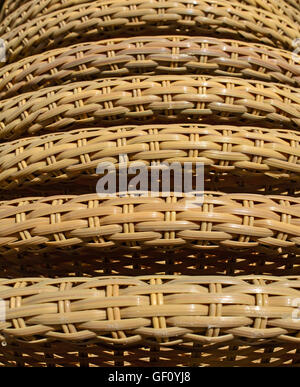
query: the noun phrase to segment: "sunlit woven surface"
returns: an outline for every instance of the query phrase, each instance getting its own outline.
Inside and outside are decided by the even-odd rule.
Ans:
[[[221,246],[236,249],[269,249],[274,255],[278,248],[287,248],[297,247],[298,252],[300,241],[300,198],[284,196],[273,196],[238,194],[206,193],[203,199],[203,205],[198,208],[187,208],[188,200],[173,197],[165,198],[153,198],[147,197],[100,199],[97,194],[74,196],[60,196],[41,198],[26,198],[0,202],[0,248],[1,252],[12,249],[40,250],[50,248],[64,248],[70,246],[87,246],[102,249],[123,246],[133,249],[144,247],[171,247],[176,248],[183,246],[206,250],[216,249]]]
[[[65,182],[72,185],[70,191],[80,188],[85,181],[91,185],[91,192],[95,192],[97,180],[101,177],[96,172],[99,163],[107,161],[114,163],[118,169],[121,163],[141,162],[150,167],[159,165],[163,162],[178,162],[203,163],[205,167],[205,189],[224,190],[232,191],[238,186],[240,190],[255,192],[260,189],[269,190],[279,187],[283,190],[293,186],[300,188],[299,176],[300,168],[300,132],[293,131],[233,126],[185,125],[170,125],[144,125],[106,128],[91,128],[22,139],[0,144],[0,190],[7,190],[36,186],[43,190],[45,186],[40,184]]]
[[[277,127],[281,125],[298,128],[300,121],[300,94],[299,89],[284,85],[226,77],[162,75],[160,76],[140,76],[78,82],[67,85],[48,88],[39,91],[26,93],[0,102],[0,139],[14,139],[23,135],[68,129],[72,125],[95,125],[96,123],[110,125],[157,122],[189,122],[228,123],[241,122],[250,124],[257,123],[263,123]]]
[[[173,346],[184,342],[204,344],[223,343],[239,339],[246,344],[258,344],[270,339],[294,343],[299,343],[299,321],[300,279],[296,277],[223,277],[149,276],[151,277],[110,277],[50,279],[28,279],[0,280],[0,295],[6,303],[6,322],[0,323],[0,333],[2,340],[9,339],[34,343],[56,340],[63,341],[85,342],[90,341],[125,346],[159,343],[166,346]]]
[[[92,277],[104,275],[122,275],[133,276],[158,274],[165,275],[187,275],[191,276],[198,275],[250,275],[248,274],[281,276],[288,275],[295,275],[300,276],[300,255],[296,248],[291,248],[284,252],[274,251],[271,255],[269,249],[265,249],[261,246],[252,250],[235,251],[226,247],[212,250],[195,250],[185,246],[174,249],[162,249],[145,248],[141,251],[130,251],[126,248],[101,250],[85,247],[70,246],[63,249],[55,250],[46,249],[37,252],[24,250],[19,252],[10,250],[3,254],[0,263],[0,277],[5,278],[36,277]]]
[[[169,33],[170,28],[176,33],[203,36],[209,36],[240,39],[250,42],[260,42],[276,47],[292,49],[293,45],[293,40],[300,36],[300,26],[288,17],[278,16],[270,12],[251,6],[219,0],[207,0],[203,1],[185,0],[170,2],[139,0],[125,1],[111,0],[106,2],[91,2],[70,7],[47,14],[29,21],[3,34],[2,38],[7,42],[8,59],[9,63],[30,55],[41,53],[46,50],[81,42],[99,40],[99,36],[117,37],[134,36],[145,34],[159,34]]]
[[[166,36],[150,37],[141,37],[113,39],[87,43],[83,43],[44,52],[7,65],[0,69],[0,97],[3,99],[15,96],[22,92],[32,91],[69,82],[106,77],[123,76],[139,74],[205,74],[242,77],[240,78],[277,82],[298,86],[300,82],[300,63],[295,63],[293,53],[259,44],[252,44],[235,40],[229,40],[201,37]]]

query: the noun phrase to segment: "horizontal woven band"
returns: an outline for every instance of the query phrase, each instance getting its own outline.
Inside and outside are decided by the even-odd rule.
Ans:
[[[94,125],[98,123],[108,125],[157,122],[191,122],[218,123],[241,122],[266,124],[276,126],[293,126],[298,128],[300,121],[300,96],[299,89],[288,86],[258,81],[248,81],[239,78],[225,77],[168,75],[159,76],[140,76],[80,82],[76,82],[68,85],[46,88],[42,90],[23,94],[0,102],[0,139],[10,139],[17,138],[25,134],[64,130],[75,124],[86,125]]]
[[[79,42],[99,40],[99,36],[135,36],[139,34],[163,34],[169,32],[170,27],[179,33],[186,33],[193,36],[198,35],[240,39],[250,42],[260,42],[272,46],[293,50],[293,40],[300,36],[300,26],[287,17],[278,16],[270,12],[254,7],[223,0],[181,0],[174,2],[169,1],[163,2],[152,0],[135,0],[127,1],[111,0],[109,1],[84,3],[50,13],[24,23],[1,35],[7,45],[7,59],[9,63],[31,55],[40,53],[46,50]]]
[[[159,165],[164,162],[194,163],[202,163],[206,166],[204,176],[206,189],[211,188],[220,190],[225,187],[234,189],[237,185],[242,189],[254,191],[269,186],[284,185],[285,189],[294,182],[299,187],[300,169],[300,134],[295,131],[230,126],[182,125],[173,124],[169,125],[148,125],[102,128],[89,128],[67,132],[50,134],[38,137],[24,138],[11,142],[0,144],[0,190],[8,190],[30,186],[36,186],[42,183],[69,182],[85,178],[93,179],[94,193],[98,176],[96,172],[99,163],[108,161],[118,168],[120,163],[142,162],[149,167]]]
[[[184,246],[204,250],[213,250],[219,247],[250,250],[268,248],[276,255],[276,249],[300,248],[300,199],[286,196],[267,196],[261,195],[212,193],[206,192],[202,199],[203,204],[193,205],[194,198],[125,197],[121,198],[100,199],[98,194],[75,196],[58,196],[43,198],[26,198],[0,202],[0,251],[14,250],[43,251],[48,249],[85,246],[99,248],[108,248],[125,246],[134,250],[151,247],[164,248],[162,247],[177,248]]]
[[[300,326],[299,308],[300,298],[300,277],[277,277],[255,276],[241,277],[199,276],[156,276],[145,277],[109,277],[48,279],[36,278],[23,278],[11,280],[0,279],[0,288],[1,306],[5,313],[5,321],[0,322],[0,335],[12,337],[19,341],[23,339],[27,342],[39,342],[36,340],[84,341],[88,340],[124,346],[156,342],[168,346],[189,342],[202,344],[227,342],[238,338],[246,343],[253,344],[269,339],[298,343]]]
[[[32,91],[69,82],[79,81],[89,78],[122,76],[140,74],[210,74],[218,76],[234,76],[242,78],[278,82],[298,86],[300,82],[300,65],[294,61],[293,53],[259,44],[252,44],[239,41],[200,37],[195,38],[179,36],[168,36],[152,37],[144,37],[124,38],[77,44],[70,47],[59,48],[22,59],[0,69],[0,98],[3,99],[15,96],[22,92]]]
[[[48,14],[57,10],[69,8],[77,4],[88,3],[92,2],[94,0],[66,0],[62,1],[56,0],[5,0],[5,2],[0,18],[1,23],[0,32],[2,34],[30,20]],[[300,22],[300,7],[296,0],[285,0],[287,1],[279,0],[231,0],[231,3],[237,3],[252,6],[273,13],[274,15],[287,17],[296,22]]]

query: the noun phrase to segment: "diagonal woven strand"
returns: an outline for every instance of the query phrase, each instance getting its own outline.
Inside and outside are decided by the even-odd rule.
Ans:
[[[201,206],[199,197],[180,198],[176,197],[151,197],[146,195],[139,197],[99,198],[98,194],[72,196],[68,195],[39,198],[26,198],[0,202],[0,253],[22,250],[40,252],[58,248],[77,247],[92,247],[100,249],[126,247],[132,250],[139,250],[147,248],[177,248],[184,247],[202,250],[211,250],[223,248],[257,251],[263,250],[275,254],[291,249],[299,254],[300,236],[300,198],[276,195],[232,194],[204,192]]]
[[[288,86],[258,81],[248,81],[238,78],[202,76],[162,75],[160,76],[140,76],[80,82],[49,88],[0,101],[0,139],[11,139],[18,138],[25,134],[62,130],[66,130],[75,124],[95,126],[96,123],[110,125],[157,122],[175,122],[228,123],[241,122],[250,124],[257,123],[267,125],[299,128],[300,120],[300,96],[299,89]]]
[[[95,0],[31,0],[26,1],[22,0],[20,4],[17,0],[10,1],[8,0],[5,4],[1,13],[0,20],[2,21],[0,29],[0,34],[7,32],[16,27],[28,21],[40,16],[45,15],[58,10],[68,8],[78,4],[90,3]],[[272,13],[280,17],[281,16],[287,17],[296,22],[300,22],[300,6],[297,10],[297,3],[295,7],[292,4],[293,0],[289,4],[289,0],[284,1],[272,0],[231,0],[231,3],[243,4],[255,7]]]
[[[25,58],[19,61],[7,65],[0,69],[0,99],[8,98],[26,92],[76,81],[106,77],[146,74],[210,74],[218,76],[234,76],[242,78],[284,83],[289,85],[300,86],[300,66],[291,52],[278,49],[259,44],[251,44],[235,40],[228,40],[203,37],[194,38],[182,36],[165,36],[151,37],[144,37],[124,38],[77,44],[70,47],[63,47]]]
[[[119,168],[119,163],[125,163],[124,154],[128,163],[141,162],[150,168],[165,163],[203,163],[205,167],[205,186],[220,190],[225,187],[255,191],[262,187],[283,185],[285,189],[294,182],[299,188],[300,164],[300,136],[298,132],[292,131],[248,127],[171,124],[172,125],[146,125],[104,128],[90,128],[21,139],[6,143],[0,144],[0,190],[21,189],[25,187],[65,181],[69,183],[85,178],[94,182],[100,177],[96,170],[99,163],[108,161]]]
[[[170,27],[179,33],[187,33],[192,36],[199,35],[240,39],[250,42],[260,42],[275,47],[293,49],[293,41],[300,36],[300,26],[287,17],[274,15],[273,13],[250,6],[232,3],[228,1],[214,0],[197,1],[193,0],[180,0],[175,2],[154,0],[133,0],[129,1],[110,0],[110,1],[81,4],[44,15],[23,24],[2,35],[2,39],[6,42],[8,64],[30,55],[41,53],[47,50],[80,42],[99,40],[99,36],[119,37],[130,36],[135,36],[142,33],[150,35],[168,33]]]
[[[166,247],[165,249],[143,248],[143,251],[128,250],[128,248],[98,250],[94,248],[70,246],[66,248],[41,251],[26,250],[16,251],[10,249],[3,253],[0,262],[0,277],[7,278],[32,277],[92,277],[104,275],[119,275],[134,276],[158,274],[163,275],[251,275],[249,274],[278,276],[295,275],[300,276],[300,254],[294,253],[294,248],[290,248],[287,252],[269,251],[262,246],[256,248],[252,250],[235,250],[221,247],[211,250],[200,250],[188,248],[184,244],[182,248],[170,249]]]
[[[203,344],[224,343],[238,339],[247,344],[258,344],[265,340],[271,340],[299,343],[299,329],[300,277],[279,277],[257,276],[236,277],[216,276],[155,276],[144,277],[111,277],[44,279],[38,278],[0,279],[0,294],[5,304],[5,322],[0,323],[0,334],[8,336],[9,340],[23,341],[35,343],[55,340],[73,342],[101,342],[106,344],[127,346],[159,343],[166,346],[178,345],[183,342]]]

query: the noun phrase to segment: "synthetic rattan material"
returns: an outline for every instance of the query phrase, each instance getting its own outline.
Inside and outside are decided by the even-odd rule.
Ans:
[[[300,343],[299,333],[300,327],[299,320],[300,278],[255,276],[244,277],[150,276],[148,277],[100,277],[90,278],[34,279],[26,278],[10,280],[0,280],[0,295],[6,304],[6,321],[0,324],[0,334],[5,341],[5,335],[16,340],[34,343],[56,340],[74,342],[90,341],[125,346],[148,344],[157,342],[167,346],[179,345],[183,342],[204,344],[223,343],[238,339],[247,344],[256,344],[272,339],[294,343]]]
[[[7,0],[1,14],[0,19],[2,22],[2,30],[0,29],[0,33],[3,33],[7,31],[39,16],[45,15],[60,9],[65,9],[77,4],[88,3],[93,2],[93,0],[29,0],[22,0],[21,2],[16,0]],[[297,22],[300,22],[300,11],[291,4],[294,0],[247,0],[231,0],[231,2],[253,6],[280,16],[285,16]]]
[[[0,252],[15,250],[38,251],[42,252],[52,248],[83,247],[92,247],[100,249],[124,246],[133,250],[150,247],[161,248],[165,247],[174,248],[185,247],[203,250],[213,250],[219,248],[243,249],[252,251],[269,250],[272,255],[278,250],[295,248],[299,253],[300,237],[300,198],[243,194],[206,193],[203,198],[203,205],[198,208],[190,208],[191,200],[182,199],[174,197],[162,198],[141,197],[102,199],[96,194],[76,196],[59,196],[43,198],[26,198],[0,202]]]
[[[64,181],[74,184],[78,181],[80,188],[85,180],[91,184],[94,193],[98,178],[96,170],[99,163],[109,161],[118,167],[119,163],[140,161],[148,165],[158,165],[163,162],[178,162],[203,163],[205,167],[205,189],[233,191],[237,186],[241,190],[256,191],[260,189],[268,190],[280,186],[284,190],[293,184],[299,188],[300,170],[300,132],[282,130],[228,126],[184,125],[146,125],[104,128],[91,128],[22,139],[0,145],[0,190],[23,189],[27,186],[40,186],[44,191],[44,183],[56,183]]]
[[[63,130],[72,125],[77,124],[83,125],[96,123],[109,125],[157,122],[187,122],[222,123],[247,122],[251,124],[258,122],[275,126],[299,127],[300,121],[300,94],[299,89],[288,86],[258,81],[248,81],[238,78],[202,76],[162,75],[148,77],[140,76],[80,82],[49,88],[35,92],[27,93],[0,102],[0,139],[14,139],[26,134]]]
[[[182,33],[194,36],[208,35],[217,37],[241,39],[250,42],[260,42],[276,47],[293,49],[293,40],[300,36],[300,26],[287,17],[277,16],[270,12],[253,7],[220,0],[181,0],[174,2],[168,2],[141,0],[122,1],[116,0],[81,4],[54,12],[37,18],[21,25],[2,35],[7,47],[7,61],[10,63],[30,55],[41,53],[47,50],[80,42],[99,40],[99,36],[119,37],[134,36],[141,34],[158,34],[168,33],[171,27],[175,33]]]
[[[200,37],[194,38],[179,36],[165,36],[149,37],[142,37],[113,39],[81,44],[60,48],[26,58],[6,66],[0,69],[0,98],[3,99],[18,95],[19,93],[41,89],[47,86],[55,86],[64,83],[104,77],[122,76],[140,74],[210,74],[218,76],[234,76],[249,79],[277,82],[293,85],[300,85],[300,64],[295,62],[292,52],[281,50],[258,44],[251,44],[239,41]]]

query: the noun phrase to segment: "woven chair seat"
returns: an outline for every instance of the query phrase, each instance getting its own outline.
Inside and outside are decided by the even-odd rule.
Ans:
[[[189,35],[208,36],[237,39],[252,42],[263,43],[275,47],[293,50],[293,42],[300,34],[300,26],[289,18],[251,6],[220,0],[211,0],[199,1],[189,0],[180,0],[176,2],[165,2],[163,8],[160,1],[137,0],[127,1],[111,0],[100,2],[90,2],[59,10],[28,21],[2,34],[2,38],[7,44],[7,62],[11,63],[25,57],[43,52],[47,50],[76,43],[97,40],[101,37],[114,35],[116,37],[135,36],[139,34],[161,34],[168,33],[170,28],[180,34],[185,33]]]
[[[19,61],[7,65],[0,69],[0,98],[5,99],[24,93],[62,84],[101,77],[109,77],[135,75],[181,74],[185,75],[208,74],[219,76],[234,76],[242,78],[283,83],[294,86],[300,86],[300,65],[294,61],[294,57],[291,52],[278,49],[259,44],[252,44],[239,41],[200,37],[195,38],[178,36],[145,37],[124,38],[77,44],[70,47],[63,47],[25,58]]]
[[[270,339],[299,344],[299,317],[300,277],[248,276],[244,277],[204,276],[157,276],[145,277],[109,277],[46,279],[38,278],[0,279],[0,294],[6,305],[6,322],[0,323],[0,338],[5,341],[5,336],[19,342],[24,341],[34,343],[57,340],[71,342],[100,342],[125,348],[129,346],[159,343],[163,346],[173,346],[184,342],[203,344],[225,343],[238,339],[245,344],[258,344]]]
[[[203,205],[198,208],[190,207],[192,199],[170,197],[166,198],[154,197],[125,197],[106,199],[100,199],[98,194],[75,196],[59,196],[39,198],[26,198],[0,202],[0,253],[11,250],[22,251],[46,251],[51,248],[82,247],[92,247],[100,249],[124,246],[133,250],[152,247],[160,248],[164,247],[175,248],[185,247],[203,250],[213,250],[222,247],[233,249],[257,250],[261,248],[273,254],[277,251],[292,248],[299,252],[300,238],[300,198],[275,195],[234,194],[208,193],[203,194]]]
[[[101,177],[97,173],[97,165],[108,160],[118,169],[121,163],[142,162],[150,168],[165,162],[171,163],[176,162],[182,163],[187,162],[194,164],[202,162],[205,167],[205,188],[231,190],[238,185],[241,189],[254,191],[272,189],[280,185],[284,191],[288,187],[300,187],[300,149],[299,151],[300,135],[295,131],[232,126],[184,125],[170,124],[172,125],[146,125],[103,128],[89,128],[22,139],[0,144],[0,190],[7,190],[38,186],[42,183],[56,184],[64,181],[69,184],[78,181],[79,185],[90,182],[92,192],[95,192],[97,180]]]
[[[0,139],[13,139],[21,136],[60,130],[66,130],[73,125],[95,125],[96,123],[110,125],[157,122],[169,122],[232,123],[238,122],[251,124],[256,123],[267,125],[291,127],[298,128],[300,121],[300,94],[298,89],[285,85],[227,77],[168,75],[158,76],[139,76],[79,82],[72,83],[68,85],[46,88],[42,90],[22,94],[15,97],[0,101]]]

